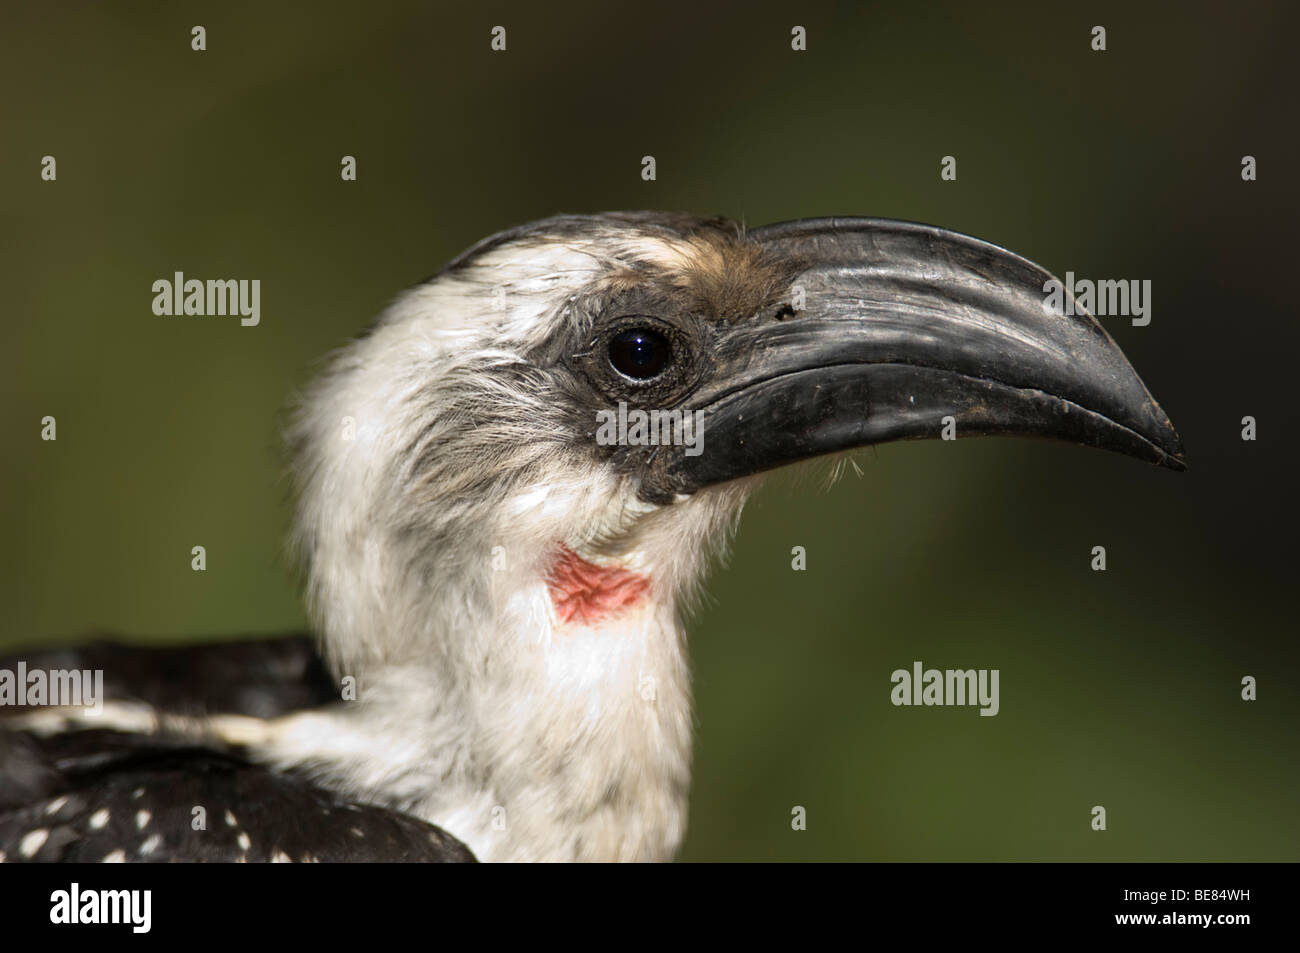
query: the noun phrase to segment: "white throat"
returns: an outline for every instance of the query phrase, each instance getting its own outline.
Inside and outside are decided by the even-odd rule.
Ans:
[[[472,649],[456,658],[432,657],[422,664],[379,664],[358,677],[358,698],[325,711],[300,714],[275,722],[259,753],[279,765],[307,767],[329,785],[359,799],[407,810],[453,833],[484,861],[670,860],[685,830],[691,742],[691,712],[688,665],[671,598],[646,597],[633,606],[588,623],[574,616],[567,623],[558,618],[553,587],[540,580],[517,590],[493,625],[471,625],[457,636]]]

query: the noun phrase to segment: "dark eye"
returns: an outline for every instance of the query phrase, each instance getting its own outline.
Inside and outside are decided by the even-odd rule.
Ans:
[[[621,332],[609,342],[609,362],[621,374],[637,380],[648,380],[659,375],[670,364],[671,350],[668,340],[656,331],[645,329],[634,329]]]

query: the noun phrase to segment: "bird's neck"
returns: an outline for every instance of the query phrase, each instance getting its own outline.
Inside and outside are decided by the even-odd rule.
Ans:
[[[314,765],[326,781],[350,794],[413,812],[459,837],[483,860],[667,860],[674,854],[684,833],[690,760],[691,716],[688,668],[673,599],[657,590],[655,578],[621,563],[586,558],[560,546],[544,570],[488,619],[465,620],[472,631],[457,633],[458,651],[423,660],[375,665],[358,678],[358,699],[326,712],[292,717],[278,734],[271,757],[282,763]]]

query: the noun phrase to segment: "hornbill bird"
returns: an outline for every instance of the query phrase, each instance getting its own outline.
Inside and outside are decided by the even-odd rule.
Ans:
[[[762,473],[782,465],[906,437],[1032,434],[1123,453],[1176,470],[1184,468],[1180,437],[1112,339],[1085,310],[1047,307],[1049,273],[1006,249],[937,227],[871,218],[808,219],[749,230],[727,221],[653,212],[554,217],[488,237],[396,301],[365,334],[344,348],[300,402],[289,431],[298,499],[295,528],[320,655],[308,639],[220,644],[169,650],[98,644],[25,656],[26,669],[103,670],[107,701],[98,715],[73,706],[8,708],[0,736],[0,856],[13,860],[671,860],[684,834],[691,748],[689,675],[681,614]]]

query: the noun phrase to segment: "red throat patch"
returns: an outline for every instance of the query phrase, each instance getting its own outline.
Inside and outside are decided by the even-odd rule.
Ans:
[[[548,574],[548,588],[558,619],[564,623],[574,622],[590,625],[635,605],[646,596],[650,584],[648,578],[624,569],[603,567],[587,561],[565,545],[561,545]]]

